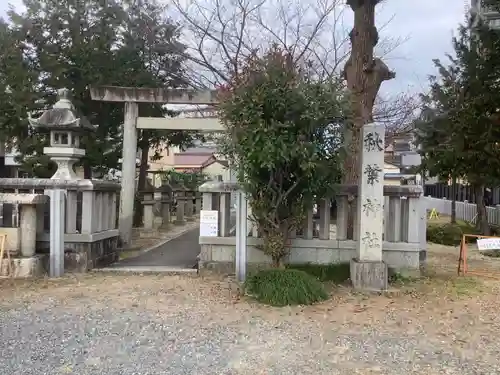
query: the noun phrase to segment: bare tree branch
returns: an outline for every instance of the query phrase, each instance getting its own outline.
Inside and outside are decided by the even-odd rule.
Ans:
[[[303,64],[319,80],[327,81],[339,75],[350,54],[349,32],[351,25],[346,20],[346,15],[350,15],[350,11],[341,0],[172,0],[173,7],[186,26],[185,41],[188,47],[187,56],[191,63],[188,69],[188,75],[196,87],[212,87],[226,83],[232,74],[239,73],[241,61],[253,54],[266,49],[275,44],[293,55],[298,64]],[[408,132],[418,107],[417,100],[404,93],[393,97],[378,97],[375,104],[374,120],[386,123],[388,137]],[[406,41],[405,37],[387,38],[382,38],[377,45],[376,54],[381,57],[385,57]],[[390,19],[378,28],[382,30],[390,23]]]

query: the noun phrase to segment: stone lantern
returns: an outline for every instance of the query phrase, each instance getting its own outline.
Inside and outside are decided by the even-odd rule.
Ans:
[[[85,117],[78,117],[76,110],[70,99],[70,90],[63,88],[58,91],[58,101],[53,105],[52,109],[47,110],[37,119],[29,119],[31,126],[47,129],[50,131],[50,147],[45,147],[43,151],[48,156],[57,164],[58,168],[52,179],[76,180],[80,178],[75,173],[72,166],[81,159],[85,154],[85,150],[80,147],[80,137],[84,131],[93,131],[94,128]]]
[[[177,204],[176,207],[176,219],[174,222],[175,225],[182,225],[186,223],[185,217],[187,196],[186,195],[186,187],[179,181],[171,181],[170,185],[175,196],[175,200]]]
[[[164,228],[168,228],[170,224],[171,220],[171,208],[173,201],[173,190],[167,179],[163,179],[162,184],[159,189],[161,193],[161,197],[162,227]]]

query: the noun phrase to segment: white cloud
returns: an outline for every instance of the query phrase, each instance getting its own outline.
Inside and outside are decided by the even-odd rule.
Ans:
[[[427,77],[436,72],[432,62],[433,58],[444,58],[445,54],[452,52],[451,40],[454,31],[465,18],[466,2],[458,0],[451,1],[439,0],[422,0],[414,1],[390,0],[381,6],[378,24],[382,24],[387,20],[392,19],[381,32],[382,36],[408,36],[408,40],[395,50],[386,61],[397,74],[396,79],[390,82],[384,83],[383,90],[392,92],[404,90],[411,86],[411,91],[421,91],[427,84]]]
[[[408,39],[394,51],[389,54],[385,59],[388,64],[397,74],[396,79],[383,84],[382,91],[391,93],[409,90],[419,92],[427,85],[427,76],[436,73],[431,59],[444,57],[446,53],[452,52],[451,37],[458,24],[463,21],[467,0],[388,0],[378,7],[377,18],[377,25],[384,26],[380,31],[381,37],[392,38],[399,37]],[[22,0],[11,0],[6,3],[0,0],[0,17],[5,17],[10,3],[17,8],[22,7]],[[352,13],[349,9],[346,14],[349,22],[352,18]]]

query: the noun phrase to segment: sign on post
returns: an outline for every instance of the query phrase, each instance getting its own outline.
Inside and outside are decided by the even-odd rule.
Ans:
[[[218,237],[218,231],[219,227],[218,222],[218,210],[200,210],[200,237]]]
[[[476,239],[477,248],[479,252],[484,251],[500,250],[500,237],[467,234],[463,234],[462,239],[460,245],[460,249],[458,263],[458,276],[463,275],[470,274],[478,276],[482,276],[495,279],[500,280],[499,275],[491,269],[476,269],[476,268],[471,271],[469,270],[468,259],[468,244],[467,239]]]

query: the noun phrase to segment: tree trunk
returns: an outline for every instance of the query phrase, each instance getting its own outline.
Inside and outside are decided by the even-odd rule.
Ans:
[[[391,72],[382,60],[374,58],[374,48],[378,41],[378,33],[375,24],[375,8],[379,0],[348,0],[347,4],[351,7],[354,13],[354,26],[350,34],[350,38],[352,46],[351,54],[345,66],[344,74],[350,94],[351,114],[345,125],[344,140],[346,154],[344,162],[344,174],[343,183],[357,185],[359,181],[360,171],[361,130],[364,125],[373,122],[373,106],[382,82],[394,78],[395,74]],[[347,226],[349,234],[353,233],[353,220],[354,214],[352,205],[350,208]]]
[[[141,157],[139,171],[137,191],[136,207],[134,217],[134,224],[136,227],[142,225],[143,207],[141,203],[142,199],[142,193],[146,187],[147,173],[148,169],[149,143],[149,132],[143,129],[141,139],[139,143],[139,148],[141,151]]]
[[[91,167],[87,161],[86,161],[83,163],[84,179],[92,179],[92,171]]]
[[[474,188],[476,201],[477,213],[477,217],[476,226],[482,235],[490,235],[490,228],[488,223],[487,212],[486,206],[484,198],[484,189],[485,189],[484,185],[475,185]]]
[[[456,223],[456,209],[457,189],[457,179],[456,177],[452,177],[452,193],[451,212],[451,223],[454,224]]]
[[[347,155],[344,164],[345,170],[344,183],[357,184],[359,179],[360,169],[359,155],[361,147],[360,130],[365,124],[373,122],[373,108],[376,97],[383,81],[393,79],[395,75],[382,60],[374,57],[374,48],[378,42],[378,33],[375,23],[375,7],[380,0],[348,0],[347,4],[351,7],[354,13],[354,26],[350,34],[350,38],[352,46],[351,53],[345,67],[344,74],[350,94],[352,117],[346,126]]]

